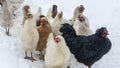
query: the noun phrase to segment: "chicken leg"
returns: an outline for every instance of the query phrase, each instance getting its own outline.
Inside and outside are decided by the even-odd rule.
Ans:
[[[26,54],[25,59],[29,59],[29,57],[27,55],[27,51],[25,51],[25,56]]]
[[[32,52],[31,50],[31,57],[28,58],[33,62],[33,61],[37,61],[33,58]]]

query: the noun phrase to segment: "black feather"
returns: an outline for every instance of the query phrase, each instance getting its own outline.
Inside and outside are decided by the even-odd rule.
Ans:
[[[106,31],[108,30],[104,27],[100,28],[101,29],[96,30],[96,33],[92,35],[88,36],[77,36],[75,32],[75,31],[72,26],[66,23],[65,24],[64,23],[60,29],[60,33],[61,32],[63,33],[62,37],[63,36],[67,44],[67,45],[69,48],[71,52],[72,53],[74,54],[76,59],[80,62],[85,64],[85,65],[89,66],[93,64],[100,59],[111,49],[111,45],[112,45],[110,40],[108,38],[104,38],[101,36],[104,32],[106,29]]]

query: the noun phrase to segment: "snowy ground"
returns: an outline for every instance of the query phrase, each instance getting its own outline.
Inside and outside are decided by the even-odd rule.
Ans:
[[[110,35],[109,36],[109,37],[112,42],[112,47],[111,51],[107,54],[100,60],[94,64],[92,68],[120,68],[120,52],[119,48],[120,48],[119,44],[120,40],[120,30],[119,32],[120,26],[119,27],[120,20],[119,22],[120,14],[120,0],[85,0],[50,0],[26,0],[23,4],[23,5],[28,4],[31,6],[31,9],[34,14],[36,12],[38,7],[41,6],[43,14],[47,15],[46,14],[48,10],[53,4],[57,4],[58,5],[58,9],[63,11],[64,17],[65,19],[69,19],[72,18],[73,12],[76,6],[83,4],[84,5],[86,9],[84,13],[88,18],[90,22],[90,25],[93,31],[94,31],[98,28],[102,26],[103,26],[107,27]],[[20,14],[18,14],[17,18],[15,18],[14,22],[14,26],[11,30],[12,36],[7,36],[5,35],[5,31],[1,26],[0,29],[0,64],[0,68],[45,68],[44,62],[39,60],[34,62],[28,61],[30,60],[25,60],[23,57],[24,55],[22,51],[20,50],[19,45],[20,47],[19,40],[19,32],[21,27],[20,23],[21,24],[22,19]],[[71,67],[74,68],[87,68],[85,67],[81,67],[81,65],[77,63],[76,63]],[[1,14],[0,16],[0,21],[1,19]]]

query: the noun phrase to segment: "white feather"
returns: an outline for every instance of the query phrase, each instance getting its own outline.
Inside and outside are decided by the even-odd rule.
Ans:
[[[37,44],[39,39],[39,35],[37,30],[36,27],[31,23],[36,23],[30,20],[28,18],[25,22],[24,27],[22,28],[20,36],[21,40],[21,45],[23,49],[23,50],[27,51],[28,50],[32,51],[36,49],[37,48]]]
[[[45,58],[45,62],[48,68],[63,68],[67,65],[70,58],[70,53],[69,49],[66,44],[64,38],[61,36],[56,36],[58,37],[62,40],[58,43],[55,42],[53,38],[53,34],[51,33],[49,36],[46,50]]]

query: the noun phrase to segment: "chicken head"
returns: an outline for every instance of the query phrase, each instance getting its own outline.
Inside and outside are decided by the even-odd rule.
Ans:
[[[82,13],[85,9],[83,5],[80,5],[79,12]]]
[[[54,37],[55,42],[58,43],[62,40],[56,35]]]
[[[104,38],[107,38],[107,35],[110,35],[108,33],[108,29],[107,31],[106,27],[102,27],[96,31],[96,34]]]
[[[58,15],[59,18],[62,18],[63,15],[62,10]]]

